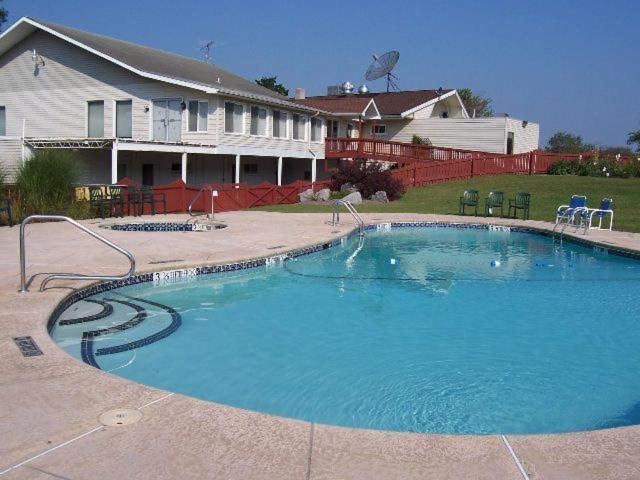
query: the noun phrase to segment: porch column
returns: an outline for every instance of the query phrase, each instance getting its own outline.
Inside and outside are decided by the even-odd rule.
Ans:
[[[277,185],[280,186],[282,185],[282,179],[283,161],[283,157],[279,157],[277,163]]]
[[[317,175],[316,176],[317,164],[317,160],[315,156],[314,156],[311,163],[311,180],[313,184],[314,182],[315,184]]]
[[[114,184],[118,182],[118,151],[116,142],[114,142],[112,146],[111,155],[111,183]]]
[[[235,183],[238,184],[240,183],[240,174],[241,160],[241,156],[236,154],[235,159]]]
[[[182,180],[186,185],[187,181],[187,166],[188,156],[187,152],[183,152],[181,158],[181,178]]]

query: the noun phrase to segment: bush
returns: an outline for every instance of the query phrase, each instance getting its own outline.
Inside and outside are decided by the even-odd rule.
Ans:
[[[20,167],[16,182],[16,186],[19,194],[20,202],[19,209],[22,216],[38,213],[43,214],[64,214],[71,209],[73,201],[72,187],[78,177],[76,164],[72,155],[67,152],[56,150],[44,150],[38,152],[30,158]]]
[[[553,175],[580,175],[581,169],[581,165],[578,161],[574,159],[570,160],[566,159],[561,159],[550,166],[548,174]]]
[[[359,190],[363,198],[368,198],[378,191],[385,191],[389,200],[395,200],[400,198],[404,192],[404,188],[401,181],[393,177],[391,171],[383,169],[383,165],[378,162],[368,162],[364,160],[349,161],[341,162],[334,176],[333,182],[331,186],[331,190],[339,190],[343,184],[349,183]]]
[[[550,166],[548,173],[551,175],[575,175],[597,177],[615,177],[619,178],[640,177],[640,160],[633,158],[627,166],[615,160],[603,159],[598,159],[581,163],[576,160],[570,160],[562,159]]]

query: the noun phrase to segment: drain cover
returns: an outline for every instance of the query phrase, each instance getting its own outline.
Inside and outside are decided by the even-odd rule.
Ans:
[[[143,415],[141,411],[136,409],[129,409],[123,408],[121,409],[115,409],[104,412],[99,417],[99,421],[106,426],[123,426],[135,423],[142,419]]]

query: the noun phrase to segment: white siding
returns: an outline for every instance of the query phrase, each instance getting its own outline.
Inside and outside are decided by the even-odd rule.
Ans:
[[[6,181],[10,183],[13,183],[21,162],[22,156],[22,142],[20,139],[4,138],[0,137],[0,167],[3,173],[7,176]]]
[[[529,122],[524,127],[522,120],[507,118],[506,126],[507,132],[514,132],[514,153],[522,153],[532,151],[539,148],[539,126],[537,123]]]

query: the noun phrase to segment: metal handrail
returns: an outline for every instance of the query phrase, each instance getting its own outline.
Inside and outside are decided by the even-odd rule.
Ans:
[[[214,204],[213,187],[205,186],[200,189],[192,199],[188,206],[188,212],[191,217],[194,217],[203,215],[205,214],[193,214],[192,209],[195,203],[200,197],[203,191],[207,190],[211,190],[211,210],[210,219],[214,219]],[[209,214],[206,215],[209,216]]]
[[[36,214],[28,217],[23,220],[20,226],[20,263],[21,285],[20,292],[27,292],[29,286],[35,277],[40,274],[34,274],[27,282],[26,275],[26,263],[25,226],[35,220],[43,220],[66,221],[127,257],[130,263],[129,271],[125,274],[120,276],[109,276],[89,275],[69,273],[53,273],[44,278],[39,289],[42,293],[49,281],[56,279],[95,280],[125,280],[132,276],[135,271],[135,258],[130,252],[122,248],[95,232],[91,230],[69,217],[60,215],[44,215]]]
[[[333,207],[332,223],[335,227],[339,222],[339,209],[340,205],[344,206],[347,210],[354,218],[358,224],[359,228],[361,234],[364,233],[364,221],[351,202],[346,200],[338,200],[334,202]]]

